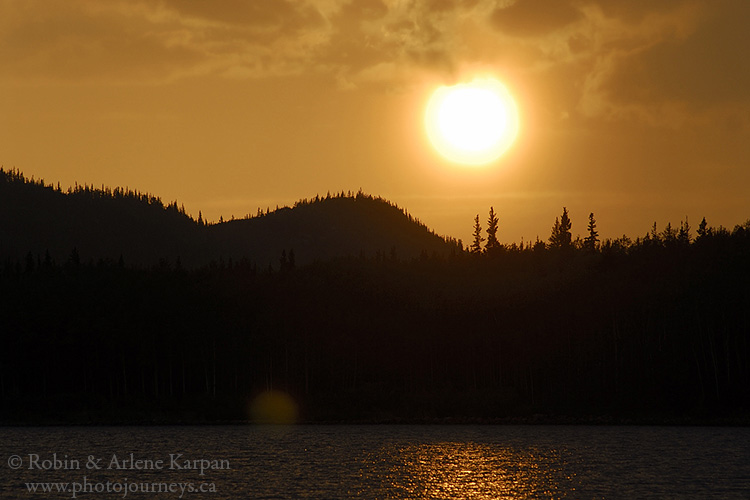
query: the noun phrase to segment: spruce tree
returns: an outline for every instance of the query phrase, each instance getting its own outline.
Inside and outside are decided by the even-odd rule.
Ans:
[[[475,218],[474,230],[473,235],[473,242],[470,248],[470,252],[474,254],[478,254],[482,253],[482,242],[486,240],[482,236],[482,230],[478,213]]]
[[[555,223],[553,226],[550,238],[550,247],[553,248],[566,249],[571,247],[572,235],[570,231],[572,226],[568,213],[567,208],[563,206],[563,212],[560,218],[556,218]]]
[[[497,239],[497,235],[499,220],[497,216],[494,211],[494,208],[491,206],[489,211],[488,226],[486,230],[487,236],[486,244],[485,248],[487,252],[497,249],[500,245]]]
[[[662,233],[661,238],[665,245],[670,245],[676,242],[678,234],[677,230],[672,227],[671,222],[668,222],[663,232]]]
[[[710,228],[708,228],[707,222],[705,217],[704,216],[699,226],[697,231],[698,237],[697,235],[697,240],[700,240],[704,238],[710,234]]]
[[[596,229],[596,222],[593,212],[589,214],[589,222],[587,227],[589,234],[584,240],[584,247],[588,250],[592,251],[596,250],[599,240],[598,236],[598,232]]]
[[[691,240],[690,231],[690,226],[688,221],[688,217],[686,215],[685,221],[680,223],[680,227],[677,238],[679,243],[683,245],[689,245]]]

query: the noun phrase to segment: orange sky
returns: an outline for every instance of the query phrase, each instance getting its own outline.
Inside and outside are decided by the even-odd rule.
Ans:
[[[594,211],[602,237],[643,236],[656,220],[659,228],[688,217],[694,229],[704,215],[711,225],[733,226],[750,218],[750,29],[750,3],[746,0],[389,0],[253,1],[231,0],[0,0],[0,164],[52,182],[126,186],[184,203],[189,212],[217,220],[333,191],[360,189],[390,199],[439,232],[469,241],[474,215],[494,206],[500,217],[500,241],[547,239],[555,217],[567,206],[573,219],[573,234],[584,234],[588,213]],[[428,97],[437,86],[469,80],[480,74],[498,77],[518,99],[522,128],[514,147],[496,162],[483,168],[455,166],[442,159],[427,142],[421,119]]]

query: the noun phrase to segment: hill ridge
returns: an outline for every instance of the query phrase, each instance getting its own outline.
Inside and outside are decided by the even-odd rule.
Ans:
[[[207,222],[200,213],[196,220],[176,200],[165,204],[160,197],[128,188],[110,188],[76,184],[66,190],[40,179],[28,178],[15,168],[9,171],[0,169],[0,258],[20,259],[28,252],[39,255],[50,253],[57,259],[65,259],[75,247],[84,259],[117,259],[122,256],[129,265],[153,265],[161,259],[179,260],[189,267],[200,266],[220,258],[249,259],[262,266],[274,265],[282,251],[296,250],[300,264],[333,258],[363,254],[370,256],[382,252],[396,252],[400,258],[414,258],[422,252],[444,254],[462,250],[461,242],[453,238],[440,236],[404,209],[386,199],[359,191],[300,199],[291,206],[284,206],[236,219]]]

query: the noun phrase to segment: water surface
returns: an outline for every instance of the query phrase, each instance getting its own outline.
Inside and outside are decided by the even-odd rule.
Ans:
[[[750,498],[750,428],[530,426],[224,426],[218,427],[94,427],[0,428],[0,498],[73,498],[72,485],[77,484],[76,498],[94,498],[329,499],[497,499]],[[56,493],[29,493],[26,483],[67,483],[67,491]],[[162,493],[135,491],[145,484],[147,488],[163,488]]]

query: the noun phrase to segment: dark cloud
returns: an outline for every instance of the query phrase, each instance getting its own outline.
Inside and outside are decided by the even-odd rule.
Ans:
[[[198,49],[184,44],[170,43],[173,26],[165,26],[161,32],[154,32],[146,20],[124,17],[116,12],[89,10],[84,3],[72,2],[65,6],[54,2],[40,4],[28,3],[28,16],[17,17],[14,22],[0,31],[0,77],[14,79],[103,80],[107,79],[124,80],[162,79],[199,63],[205,57]]]
[[[750,32],[747,28],[747,21],[750,17],[750,2],[738,1],[717,1],[712,5],[722,8],[704,12],[694,31],[685,37],[670,37],[622,60],[608,81],[607,90],[612,100],[652,104],[667,100],[682,102],[701,108],[715,104],[743,101],[750,104],[750,59],[746,58],[745,49],[750,46]]]
[[[331,29],[331,33],[327,43],[315,54],[315,58],[319,64],[332,68],[334,72],[343,73],[351,73],[385,62],[390,58],[388,45],[394,44],[385,39],[382,32],[368,28],[367,23],[380,20],[388,14],[388,7],[380,0],[360,0],[346,3],[329,19]]]
[[[495,9],[490,16],[491,24],[500,31],[508,35],[527,37],[544,35],[564,27],[582,18],[581,12],[565,1],[533,0],[518,0],[512,5]]]
[[[313,36],[326,28],[325,19],[311,3],[287,0],[255,2],[239,1],[206,2],[190,0],[163,0],[160,4],[138,0],[102,2],[87,0],[51,1],[28,0],[20,7],[11,3],[0,3],[0,76],[6,79],[56,79],[90,81],[163,81],[186,75],[213,73],[252,76],[299,71]]]
[[[310,4],[303,2],[295,2],[288,0],[260,1],[234,0],[211,1],[199,0],[162,0],[162,4],[182,16],[192,17],[230,25],[264,29],[272,29],[284,31],[291,31],[321,25],[323,20],[319,12]]]
[[[689,0],[592,0],[591,4],[598,6],[607,17],[616,18],[629,23],[634,23],[641,22],[644,18],[657,12],[671,11],[680,6],[687,4]]]
[[[316,53],[314,60],[334,71],[346,87],[365,81],[387,84],[389,79],[398,87],[412,70],[422,68],[445,68],[451,65],[450,44],[453,34],[445,25],[457,15],[469,8],[472,2],[453,0],[435,0],[424,2],[387,3],[380,0],[355,0],[341,4],[340,8],[329,18],[331,35],[324,47]]]
[[[119,1],[74,0],[58,1],[28,0],[22,3],[0,2],[0,75],[5,79],[39,78],[44,79],[135,81],[163,81],[186,75],[212,74],[246,78],[309,73],[330,76],[350,87],[370,79],[401,86],[421,70],[452,79],[475,67],[514,71],[517,82],[534,81],[535,91],[549,96],[551,110],[579,110],[586,115],[613,114],[613,110],[637,106],[645,113],[658,113],[660,104],[671,103],[708,107],[715,103],[750,100],[750,61],[742,52],[750,43],[750,31],[744,26],[750,17],[750,2],[743,0],[522,0],[498,3],[476,0],[431,0],[415,1],[353,0],[203,1],[199,0]],[[564,94],[564,103],[551,102]]]
[[[338,16],[340,21],[344,23],[350,23],[353,25],[358,25],[364,21],[371,21],[383,18],[388,12],[388,8],[382,0],[355,0],[344,4],[340,10]]]
[[[471,9],[477,6],[481,0],[428,0],[421,3],[425,12],[438,13],[450,13],[455,11]]]
[[[426,2],[426,7],[429,11],[436,12],[449,12],[456,8],[458,2],[455,0],[429,0]]]

